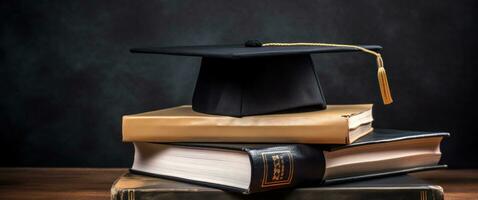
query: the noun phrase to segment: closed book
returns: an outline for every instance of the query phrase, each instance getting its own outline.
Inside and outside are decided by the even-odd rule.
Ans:
[[[278,144],[236,144],[214,143],[196,143],[164,144],[136,142],[134,161],[131,172],[191,182],[246,194],[302,185],[317,184],[331,184],[369,178],[446,167],[438,164],[441,157],[440,142],[449,133],[420,132],[414,131],[384,130],[378,129],[349,145],[336,145]]]
[[[196,112],[192,110],[191,106],[182,106],[133,115],[127,115],[123,117],[123,141],[128,142],[223,142],[246,143],[307,143],[330,144],[348,144],[372,131],[372,104],[363,104],[359,105],[328,105],[326,110],[295,113],[288,113],[241,117],[235,117],[211,115]]]
[[[390,200],[442,200],[444,195],[441,187],[407,175],[368,180],[342,184],[337,184],[326,186],[315,186],[283,190],[278,190],[267,192],[248,195],[244,195],[226,192],[218,189],[164,179],[132,174],[125,174],[116,180],[111,189],[111,200],[160,200],[164,199],[177,200],[198,200],[202,199],[213,200],[239,200],[243,199],[254,200],[264,200],[268,199],[277,200],[324,200],[328,199],[339,200],[351,199],[360,200],[381,200],[385,199]]]

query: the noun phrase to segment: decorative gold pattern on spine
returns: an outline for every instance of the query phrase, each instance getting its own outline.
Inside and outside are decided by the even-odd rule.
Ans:
[[[276,151],[272,152],[262,152],[263,168],[264,168],[263,173],[263,177],[261,187],[270,187],[274,186],[287,185],[291,183],[294,175],[294,159],[292,153],[289,151]],[[273,176],[272,175],[271,180],[268,180],[269,174],[268,167],[269,169],[269,164],[267,160],[267,155],[272,155],[270,154],[274,155],[271,157],[274,159],[275,154],[286,154],[289,160],[289,166],[288,175],[286,179],[277,178]],[[276,163],[270,163],[273,165]]]

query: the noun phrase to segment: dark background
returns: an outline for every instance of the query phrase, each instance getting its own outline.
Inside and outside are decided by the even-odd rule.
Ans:
[[[129,48],[148,45],[170,46],[176,45],[223,44],[243,43],[247,39],[287,42],[327,42],[361,44],[378,44],[384,47],[383,54],[395,102],[392,106],[381,106],[376,77],[376,67],[373,58],[357,53],[314,55],[314,59],[328,103],[374,103],[375,127],[452,132],[452,136],[443,145],[443,162],[455,168],[467,168],[478,167],[476,122],[477,62],[477,4],[475,0],[464,1],[442,0],[438,1],[418,0],[385,1],[381,0],[354,1],[338,0],[315,1],[311,0],[280,1],[238,0],[233,1],[191,0],[131,1],[77,1],[14,0],[0,2],[0,74],[0,117],[1,145],[2,166],[53,166],[128,167],[132,163],[133,146],[121,142],[121,115],[190,103],[198,69],[200,58],[131,54]]]

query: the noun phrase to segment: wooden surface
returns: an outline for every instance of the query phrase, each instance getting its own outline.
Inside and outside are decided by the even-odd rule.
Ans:
[[[55,199],[86,199],[90,200],[103,199],[110,199],[110,186],[116,178],[127,171],[126,169],[110,169],[88,168],[0,168],[0,199],[9,199],[13,200],[22,199],[46,199],[50,200]],[[440,185],[445,189],[445,200],[464,199],[478,199],[478,170],[437,170],[426,172],[415,173],[412,175],[427,180],[432,183]]]

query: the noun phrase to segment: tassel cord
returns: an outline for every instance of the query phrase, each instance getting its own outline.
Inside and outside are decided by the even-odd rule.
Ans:
[[[262,45],[263,47],[272,46],[321,46],[340,47],[353,48],[373,55],[376,56],[377,66],[378,70],[377,71],[377,75],[381,94],[382,98],[384,104],[389,104],[393,103],[393,101],[386,73],[382,56],[378,53],[374,51],[358,46],[354,45],[324,43],[263,43]]]

